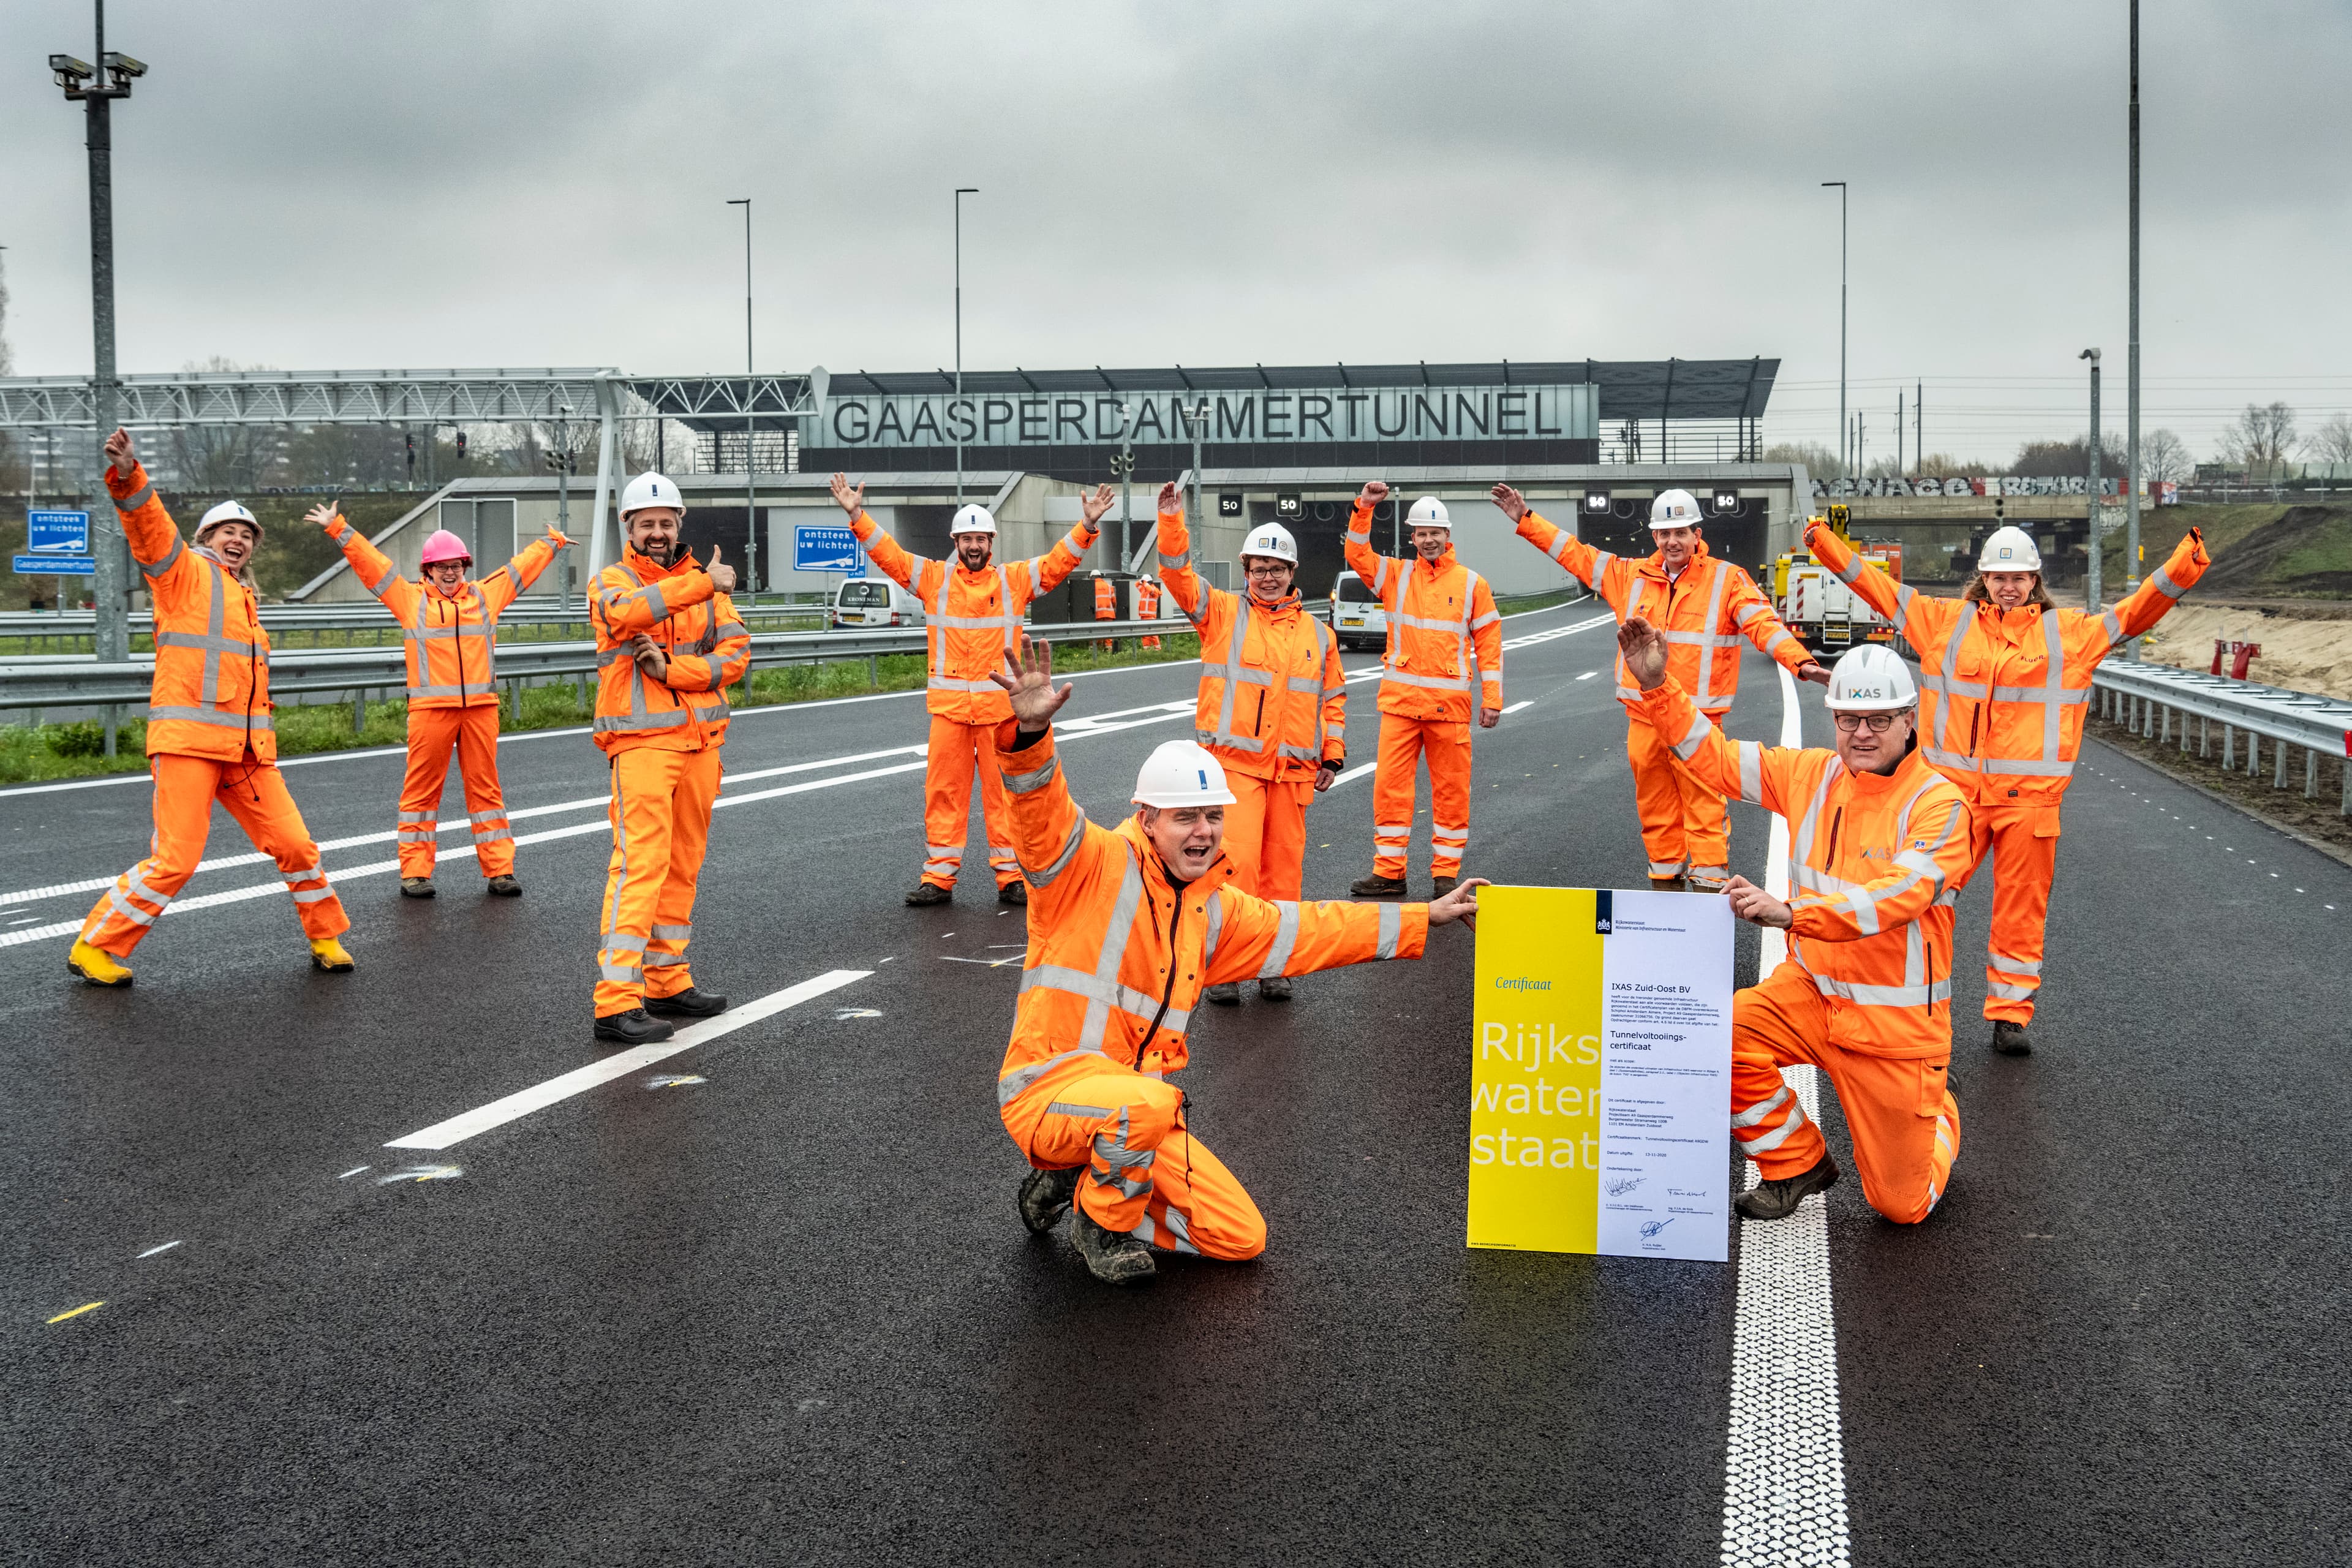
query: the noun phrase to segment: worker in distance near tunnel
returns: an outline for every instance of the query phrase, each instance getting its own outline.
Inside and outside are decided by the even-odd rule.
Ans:
[[[1740,1151],[1758,1164],[1761,1184],[1735,1201],[1748,1219],[1780,1220],[1839,1178],[1839,1167],[1779,1068],[1808,1062],[1829,1075],[1845,1114],[1866,1201],[1898,1224],[1923,1221],[1944,1194],[1960,1141],[1960,1115],[1948,1081],[1953,902],[1970,865],[1970,807],[1958,787],[1930,765],[1917,739],[1917,689],[1904,662],[1886,647],[1864,644],[1838,659],[1825,700],[1835,727],[1835,750],[1777,748],[1726,738],[1668,671],[1669,644],[1660,630],[1638,615],[1620,626],[1622,664],[1640,692],[1645,719],[1703,786],[1781,815],[1791,826],[1791,898],[1784,900],[1735,875],[1725,890],[1738,918],[1788,931],[1788,959],[1733,999],[1731,1126]]]
[[[1188,1063],[1186,1026],[1205,985],[1297,974],[1377,959],[1421,957],[1429,928],[1475,917],[1476,877],[1429,905],[1269,901],[1232,886],[1233,863],[1223,852],[1225,810],[1235,800],[1219,760],[1195,741],[1169,741],[1144,762],[1132,796],[1138,810],[1113,829],[1092,824],[1070,795],[1053,741],[1050,723],[1074,689],[1053,687],[1050,647],[1034,644],[995,678],[1012,710],[994,742],[1011,806],[1013,842],[1031,890],[1028,943],[1015,1022],[997,1085],[1000,1116],[1034,1169],[1019,1191],[1020,1214],[1033,1234],[1049,1233],[1072,1208],[1072,1240],[1097,1279],[1125,1284],[1153,1276],[1155,1248],[1240,1262],[1265,1247],[1266,1224],[1241,1183],[1186,1127],[1185,1094],[1167,1078]]]

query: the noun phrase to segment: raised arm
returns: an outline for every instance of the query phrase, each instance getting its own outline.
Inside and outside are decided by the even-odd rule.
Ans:
[[[1050,729],[1052,717],[1070,697],[1072,686],[1052,686],[1051,644],[1030,644],[1024,635],[1019,655],[1008,657],[1007,668],[991,677],[1008,695],[1014,716],[1000,723],[995,733],[997,763],[1003,775],[1014,853],[1029,888],[1031,900],[1045,916],[1075,888],[1086,883],[1087,863],[1105,854],[1124,853],[1112,834],[1089,823],[1067,788]]]
[[[322,504],[306,513],[306,520],[319,525],[340,548],[359,581],[404,625],[413,618],[421,590],[418,584],[398,576],[391,561],[360,532],[333,506]]]
[[[1370,545],[1371,518],[1376,506],[1391,493],[1383,481],[1372,480],[1365,484],[1355,503],[1343,542],[1343,553],[1347,565],[1369,586],[1385,608],[1394,610],[1409,567],[1404,562],[1378,554]]]
[[[1609,599],[1614,606],[1622,597],[1622,580],[1615,594],[1611,594],[1611,568],[1617,568],[1619,578],[1630,575],[1631,566],[1612,553],[1597,551],[1578,539],[1572,531],[1555,526],[1528,505],[1521,494],[1509,485],[1497,483],[1489,493],[1494,504],[1514,521],[1517,533],[1569,571],[1590,590]]]
[[[864,483],[852,487],[844,474],[835,473],[831,479],[831,493],[848,516],[852,529],[871,562],[885,574],[930,605],[917,580],[940,563],[905,551],[863,510]]]
[[[1695,704],[1685,690],[1665,670],[1667,646],[1663,636],[1643,617],[1635,616],[1619,628],[1619,647],[1625,668],[1642,691],[1646,717],[1695,778],[1718,795],[1743,800],[1784,816],[1789,813],[1792,779],[1803,754],[1799,751],[1765,747],[1755,742],[1729,740]]]
[[[2139,636],[2157,625],[2189,588],[2200,580],[2210,564],[2199,529],[2191,528],[2164,563],[2111,611],[2098,616],[2086,616],[2079,637],[2086,646],[2082,650],[2099,659],[2122,642]]]
[[[741,680],[748,669],[750,647],[748,633],[727,594],[715,594],[713,600],[714,647],[707,654],[669,653],[663,682],[674,690],[721,690]]]
[[[551,524],[543,537],[534,541],[506,565],[478,582],[488,616],[494,621],[521,593],[527,590],[571,542]]]
[[[1725,612],[1737,630],[1745,635],[1757,648],[1802,679],[1827,679],[1822,666],[1810,657],[1801,641],[1780,621],[1769,600],[1744,569],[1727,562],[1718,568],[1731,574],[1725,597]]]
[[[1895,625],[1926,664],[1937,661],[1957,624],[1963,607],[1960,601],[1923,595],[1854,554],[1847,542],[1817,519],[1808,524],[1804,538],[1808,551],[1878,614]]]
[[[1034,597],[1050,592],[1081,564],[1084,556],[1099,536],[1099,520],[1108,510],[1114,496],[1110,486],[1105,482],[1092,495],[1081,498],[1082,520],[1045,554],[1027,563]]]
[[[1219,591],[1205,584],[1192,565],[1181,490],[1172,479],[1163,485],[1158,496],[1158,548],[1161,579],[1175,605],[1197,626],[1204,625]]]
[[[150,478],[137,458],[129,432],[119,427],[104,445],[110,465],[104,477],[131,550],[143,574],[153,584],[184,568],[186,552],[175,522],[154,491]]]

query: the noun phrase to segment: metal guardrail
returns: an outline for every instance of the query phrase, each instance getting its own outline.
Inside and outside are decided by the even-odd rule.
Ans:
[[[0,663],[0,710],[146,705],[155,661],[149,656],[112,664],[69,657]],[[273,696],[338,692],[362,698],[366,692],[405,689],[405,649],[397,645],[384,647],[271,650],[268,680]],[[835,632],[751,633],[751,666],[755,669],[926,652],[928,632],[915,628],[847,628]],[[595,645],[585,641],[499,644],[497,657],[498,679],[511,686],[593,674],[597,667]],[[1034,640],[1061,642],[1188,634],[1192,626],[1181,618],[1150,621],[1044,623],[1026,628]]]
[[[259,607],[260,623],[268,631],[383,631],[396,635],[398,628],[382,606],[372,600],[336,605],[269,605]],[[70,610],[62,612],[0,611],[0,637],[89,637],[93,629],[94,611]],[[589,618],[585,602],[575,594],[572,609],[565,610],[553,595],[519,597],[499,617],[500,628],[544,625],[584,624]],[[751,604],[738,598],[735,607],[746,616],[823,616],[827,608],[822,601],[798,605]],[[128,617],[131,636],[152,635],[152,612],[138,611]]]
[[[2273,742],[2273,787],[2286,787],[2289,750],[2303,750],[2305,795],[2317,795],[2319,757],[2323,753],[2345,760],[2340,813],[2352,816],[2352,702],[2160,665],[2111,661],[2101,665],[2094,677],[2101,715],[2126,725],[2130,732],[2164,742],[2178,739],[2179,751],[2189,750],[2189,719],[2198,720],[2198,755],[2210,757],[2213,725],[2221,725],[2221,766],[2236,772],[2241,734],[2244,742],[2244,770],[2251,775],[2262,767],[2262,742]]]

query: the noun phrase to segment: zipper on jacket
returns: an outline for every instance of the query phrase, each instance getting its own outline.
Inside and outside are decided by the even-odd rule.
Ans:
[[[1251,732],[1254,736],[1263,734],[1263,715],[1268,689],[1261,687],[1259,690],[1258,701]]]
[[[1835,873],[1838,863],[1837,857],[1837,847],[1843,815],[1842,804],[1833,813],[1832,821],[1828,837],[1827,857],[1824,868]]]
[[[1177,932],[1181,912],[1181,887],[1175,889],[1168,934],[1169,966],[1167,978],[1159,1007],[1139,1045],[1135,1067],[1138,1072],[1143,1071],[1142,1062],[1170,1007],[1176,973],[1178,957]]]

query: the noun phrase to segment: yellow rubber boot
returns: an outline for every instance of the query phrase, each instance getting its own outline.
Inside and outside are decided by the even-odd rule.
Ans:
[[[310,947],[313,966],[319,970],[333,973],[350,972],[355,969],[354,961],[335,938],[311,940]]]
[[[133,981],[133,971],[112,955],[79,939],[70,950],[68,962],[69,970],[89,984],[109,987],[129,986]]]

